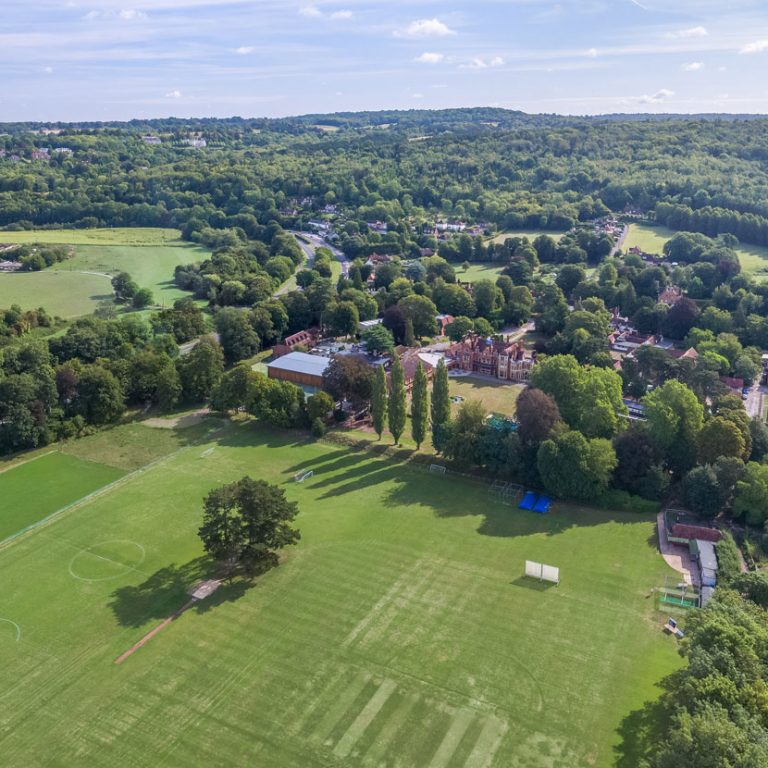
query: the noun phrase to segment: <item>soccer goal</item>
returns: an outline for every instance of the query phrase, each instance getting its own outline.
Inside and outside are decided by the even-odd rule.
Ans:
[[[441,474],[445,475],[447,473],[447,469],[444,465],[434,464],[430,464],[429,471],[432,473]]]
[[[559,568],[557,567],[545,564],[539,562],[526,560],[525,563],[525,576],[552,583],[558,585],[560,580],[559,575]]]
[[[295,482],[299,483],[303,483],[307,479],[313,477],[313,470],[308,470],[301,472],[297,473],[294,477]]]
[[[522,493],[522,486],[497,479],[489,486],[488,493],[498,502],[510,506],[515,505]]]

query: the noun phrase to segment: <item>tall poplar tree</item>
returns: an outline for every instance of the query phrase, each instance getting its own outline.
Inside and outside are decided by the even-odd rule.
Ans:
[[[412,436],[418,449],[425,439],[429,421],[429,405],[428,382],[426,373],[421,362],[419,361],[415,375],[412,392],[411,413],[412,422],[411,426],[412,432]]]
[[[387,416],[387,390],[386,379],[383,365],[377,365],[372,391],[371,406],[371,411],[373,426],[380,440],[385,427]]]
[[[449,392],[448,371],[442,358],[436,368],[433,381],[431,411],[431,425],[434,448],[439,452],[442,444],[441,435],[450,421],[451,411]]]
[[[404,373],[402,364],[396,355],[392,364],[391,375],[391,383],[388,404],[389,430],[393,436],[395,444],[398,444],[405,427],[406,421],[406,392],[404,380]]]

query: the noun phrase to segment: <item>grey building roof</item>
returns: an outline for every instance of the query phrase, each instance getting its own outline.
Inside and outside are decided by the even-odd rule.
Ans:
[[[267,364],[268,370],[278,370],[287,371],[316,376],[321,377],[330,363],[330,358],[319,355],[313,355],[302,352],[292,352]]]

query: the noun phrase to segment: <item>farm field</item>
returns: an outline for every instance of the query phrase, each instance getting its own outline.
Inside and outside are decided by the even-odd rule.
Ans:
[[[654,683],[680,665],[673,639],[664,636],[647,591],[671,572],[653,546],[653,520],[556,503],[547,517],[495,505],[478,482],[430,473],[325,443],[246,426],[230,426],[213,442],[191,443],[76,509],[0,548],[0,698],[0,749],[8,765],[171,766],[207,765],[322,766],[391,766],[569,768],[613,765],[621,721],[657,694]],[[210,488],[248,473],[281,484],[300,507],[301,542],[283,554],[280,566],[248,583],[236,580],[174,621],[118,667],[113,661],[186,601],[188,588],[210,572],[197,538],[202,497]],[[526,557],[560,566],[561,586],[545,588],[521,577]],[[315,474],[301,485],[292,481],[295,472],[312,469]],[[144,428],[148,444],[169,431]]]
[[[57,452],[51,452],[0,472],[0,498],[2,502],[0,509],[0,542],[84,496],[121,477],[124,473],[116,468]]]
[[[475,400],[480,401],[489,412],[512,417],[515,415],[515,403],[524,387],[520,385],[513,385],[498,381],[477,377],[449,377],[449,391],[451,397],[461,396],[465,401]],[[458,410],[460,403],[452,403],[454,413]]]
[[[45,242],[75,245],[75,256],[42,272],[30,273],[0,274],[0,308],[17,302],[24,308],[43,306],[52,314],[67,318],[92,313],[100,301],[112,299],[111,277],[121,271],[129,272],[139,286],[151,288],[156,304],[167,305],[189,293],[180,290],[172,283],[175,266],[207,258],[209,252],[203,248],[181,241],[177,230],[153,229],[97,229],[93,230],[43,230],[31,232],[0,232],[0,242]]]

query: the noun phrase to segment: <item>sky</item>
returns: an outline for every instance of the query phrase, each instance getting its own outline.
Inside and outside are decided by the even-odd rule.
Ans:
[[[497,106],[534,113],[593,114],[624,112],[705,112],[768,113],[768,0],[380,0],[2,0],[0,19],[0,121],[62,121],[221,116],[266,117],[363,110]]]

